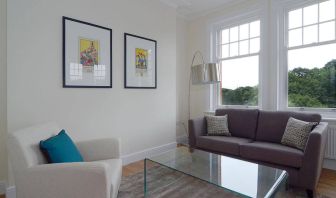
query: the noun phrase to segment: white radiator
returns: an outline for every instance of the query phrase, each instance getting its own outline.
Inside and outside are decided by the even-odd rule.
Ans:
[[[328,135],[326,149],[325,154],[325,158],[329,159],[333,159],[336,160],[336,125],[329,125],[327,131],[327,137]]]

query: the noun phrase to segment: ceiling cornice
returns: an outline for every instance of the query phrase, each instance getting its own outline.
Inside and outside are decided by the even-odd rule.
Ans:
[[[191,0],[161,0],[159,1],[166,5],[175,9],[178,16],[183,18],[189,21],[201,17],[208,15],[212,13],[217,12],[225,8],[234,6],[242,3],[247,1],[249,0],[232,0],[220,6],[213,8],[206,9],[201,11],[194,11],[196,12],[190,11],[190,13],[187,12],[189,11],[182,11],[184,8],[184,10],[188,10],[188,6],[189,8],[192,4]]]
[[[167,0],[161,0],[159,1],[166,5],[175,9],[179,8],[178,7],[178,4],[175,2]]]
[[[202,17],[206,16],[213,13],[218,12],[228,7],[232,7],[237,5],[240,4],[247,2],[249,0],[232,0],[232,1],[227,3],[227,4],[211,9],[208,9],[200,12],[196,12],[192,14],[186,16],[184,17],[188,20],[193,20]]]

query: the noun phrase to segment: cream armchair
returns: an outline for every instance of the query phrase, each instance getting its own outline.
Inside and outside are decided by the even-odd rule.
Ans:
[[[75,142],[83,157],[85,162],[71,163],[47,164],[45,159],[39,148],[39,141],[50,137],[57,134],[61,129],[54,122],[42,125],[23,129],[10,134],[8,138],[8,149],[13,169],[16,188],[16,192],[17,198],[116,198],[117,196],[122,174],[122,162],[120,158],[120,144],[118,139],[108,138],[110,139],[93,140],[82,142]]]

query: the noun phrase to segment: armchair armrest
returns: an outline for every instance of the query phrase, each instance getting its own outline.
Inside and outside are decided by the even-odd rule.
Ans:
[[[206,122],[204,117],[202,117],[198,118],[189,120],[188,127],[189,125],[189,143],[190,147],[196,148],[196,139],[198,136],[205,135],[206,133]]]
[[[80,142],[76,142],[78,148],[84,159],[84,161],[93,161],[111,159],[116,158],[120,158],[120,140],[116,138],[108,138],[104,139],[100,139],[85,141]]]
[[[112,171],[110,166],[102,162],[81,162],[79,163],[70,163],[48,164],[34,166],[20,171],[19,175],[20,179],[16,181],[17,191],[18,197],[25,198],[46,198],[44,197],[53,198],[93,198],[91,197],[102,198],[110,197],[111,191],[111,180],[110,176]]]
[[[321,122],[320,124],[316,126],[312,132],[310,133],[306,147],[304,152],[303,163],[301,168],[300,173],[301,174],[299,178],[301,184],[305,184],[305,186],[310,186],[310,189],[313,190],[316,188],[320,175],[322,167],[325,154],[325,149],[327,138],[327,131],[328,123],[324,122]]]

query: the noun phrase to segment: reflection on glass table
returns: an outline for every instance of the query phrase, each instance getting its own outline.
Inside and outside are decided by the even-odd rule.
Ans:
[[[222,189],[238,197],[277,197],[277,194],[285,190],[288,175],[286,171],[237,159],[195,149],[189,151],[189,148],[182,146],[157,156],[148,158],[145,159],[144,182],[144,189],[145,195],[153,195],[157,189],[162,188],[162,186],[167,186],[175,181],[162,179],[165,174],[158,174],[157,182],[151,177],[149,183],[147,178],[154,165],[157,166],[163,167],[171,171],[176,172],[194,177],[195,179],[199,179]]]

